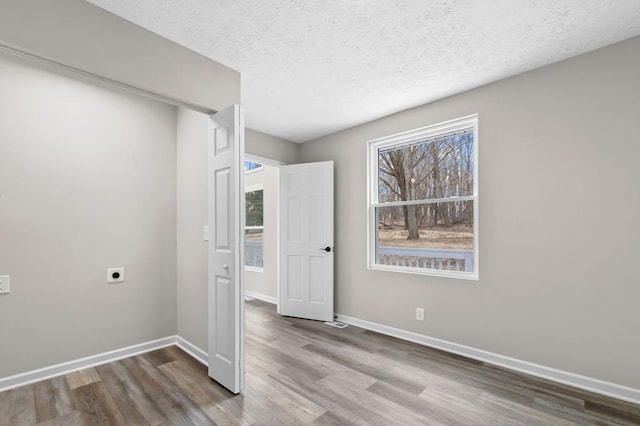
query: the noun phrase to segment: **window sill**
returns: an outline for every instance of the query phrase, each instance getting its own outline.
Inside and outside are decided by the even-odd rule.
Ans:
[[[367,269],[372,270],[399,273],[403,273],[417,275],[430,276],[461,279],[465,280],[478,281],[479,277],[477,272],[440,271],[440,270],[418,268],[404,267],[399,267],[380,265],[369,265]]]
[[[264,272],[264,268],[248,266],[245,266],[245,271],[257,272],[262,273]]]

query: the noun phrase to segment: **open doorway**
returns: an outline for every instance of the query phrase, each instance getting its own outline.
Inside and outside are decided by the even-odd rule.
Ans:
[[[250,155],[246,155],[244,163],[245,216],[246,216],[244,233],[245,239],[245,298],[259,300],[276,305],[278,300],[278,234],[278,207],[279,169],[284,163]]]
[[[244,159],[244,194],[245,198],[244,251],[244,296],[275,305],[277,313],[286,316],[323,321],[332,321],[334,316],[333,303],[333,162],[325,162],[288,165],[275,161],[249,155]]]

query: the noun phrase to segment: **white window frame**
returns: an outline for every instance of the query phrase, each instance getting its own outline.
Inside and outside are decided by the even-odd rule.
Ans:
[[[263,190],[263,203],[264,201],[264,186],[261,182],[260,184],[246,186],[244,191],[245,195],[250,192],[253,192]],[[246,236],[246,231],[248,230],[263,229],[263,256],[264,254],[264,209],[263,211],[263,226],[247,226],[245,223],[244,231]],[[261,267],[258,267],[243,265],[246,271],[258,272],[263,273],[265,268]],[[259,170],[263,169],[262,165]],[[258,170],[259,169],[254,169],[251,171]]]
[[[447,277],[474,280],[479,280],[479,214],[478,191],[478,154],[479,148],[478,113],[468,116],[368,141],[367,146],[367,183],[368,187],[367,196],[367,261],[368,269],[372,270],[389,271],[443,277]],[[474,270],[469,272],[431,269],[390,265],[381,265],[376,263],[376,228],[375,211],[376,207],[387,207],[410,204],[420,204],[440,202],[461,201],[472,201],[474,205]],[[461,197],[453,197],[438,199],[423,200],[412,202],[396,202],[378,203],[378,158],[379,150],[397,146],[407,145],[428,138],[432,138],[473,127],[474,137],[474,148],[473,195]]]

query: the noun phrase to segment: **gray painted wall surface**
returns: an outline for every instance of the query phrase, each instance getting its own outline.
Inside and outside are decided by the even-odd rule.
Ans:
[[[206,351],[208,350],[207,323],[207,244],[203,236],[203,228],[207,223],[207,185],[207,133],[208,119],[206,115],[178,107],[177,122],[177,313],[178,335]]]
[[[11,295],[0,295],[0,377],[7,376],[176,334],[176,172],[176,108],[141,97],[103,88],[35,67],[16,58],[0,55],[0,225],[0,274],[11,274]],[[125,283],[113,285],[106,284],[106,268],[125,266]]]
[[[278,201],[278,168],[273,166],[264,165],[262,170],[251,173],[245,175],[245,186],[263,184],[263,221],[264,225],[263,240],[263,259],[264,267],[262,272],[258,272],[249,270],[245,270],[245,290],[272,297],[277,297],[277,273],[278,225],[277,221]]]
[[[178,260],[177,264],[178,278],[178,334],[203,350],[207,351],[207,245],[203,238],[203,227],[207,222],[207,116],[178,107],[177,178],[177,224]],[[300,145],[246,128],[245,147],[247,153],[289,163],[295,161],[298,157]]]
[[[0,17],[0,42],[19,48],[73,67],[137,87],[214,110],[219,110],[240,101],[240,74],[233,70],[82,0],[2,0]]]
[[[286,140],[264,133],[247,128],[245,138],[245,149],[246,153],[269,159],[276,160],[289,164],[295,164],[299,162],[300,156],[301,145],[290,141]]]
[[[302,145],[302,162],[330,160],[336,161],[336,284],[336,306],[339,313],[640,389],[639,279],[637,270],[640,200],[638,159],[640,155],[640,37],[417,108],[406,111]],[[479,282],[368,270],[366,266],[366,142],[372,139],[460,117],[479,112],[479,154],[480,278]],[[425,323],[415,322],[415,307],[425,307]]]

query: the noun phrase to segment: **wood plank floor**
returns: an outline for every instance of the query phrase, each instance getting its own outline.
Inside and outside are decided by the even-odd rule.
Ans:
[[[208,378],[206,368],[175,346],[0,393],[0,425],[229,425],[244,424],[281,425],[440,425],[636,425],[640,424],[640,407],[487,365],[471,360],[353,327],[340,330],[316,322],[278,316],[272,305],[253,300],[246,305],[246,351],[247,387],[242,395],[234,396]]]

